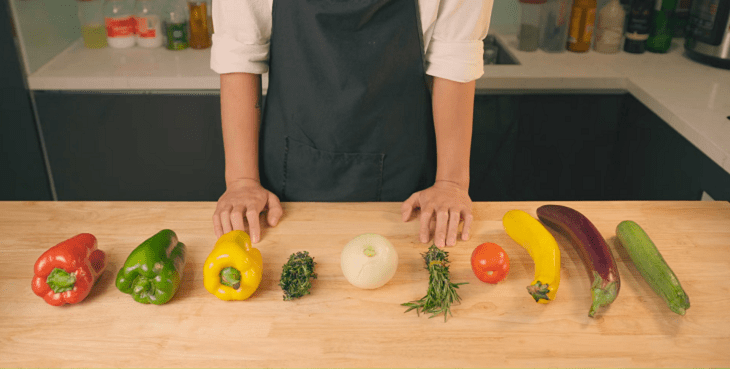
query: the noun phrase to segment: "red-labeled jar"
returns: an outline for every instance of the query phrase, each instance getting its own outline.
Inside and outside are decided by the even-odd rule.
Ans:
[[[134,46],[136,43],[135,35],[136,31],[136,22],[134,16],[134,8],[125,0],[107,0],[104,9],[104,16],[107,35],[107,41],[109,46],[113,48],[126,48]]]

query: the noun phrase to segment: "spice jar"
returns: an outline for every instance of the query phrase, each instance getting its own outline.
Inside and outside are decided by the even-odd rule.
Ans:
[[[194,49],[205,49],[211,47],[211,40],[208,20],[207,1],[203,0],[188,0],[190,29],[189,46]]]
[[[94,49],[105,48],[107,45],[107,36],[103,13],[103,0],[77,0],[79,21],[81,26],[81,32],[85,48]]]
[[[520,21],[520,29],[518,37],[519,42],[518,49],[522,51],[536,51],[539,45],[540,35],[540,22],[542,9],[547,0],[519,0],[522,9]]]

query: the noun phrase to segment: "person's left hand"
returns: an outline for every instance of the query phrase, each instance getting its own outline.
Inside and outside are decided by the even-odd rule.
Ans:
[[[401,208],[403,222],[410,221],[411,214],[415,208],[420,208],[420,227],[419,238],[422,243],[427,243],[430,239],[433,218],[435,217],[434,236],[434,242],[437,247],[452,246],[456,244],[459,222],[464,222],[461,234],[461,240],[468,240],[470,228],[473,217],[471,213],[472,203],[467,190],[452,182],[437,180],[432,187],[426,189],[413,194],[403,203]]]

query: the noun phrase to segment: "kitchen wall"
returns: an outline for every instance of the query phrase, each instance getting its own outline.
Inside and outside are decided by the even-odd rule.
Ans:
[[[25,65],[25,70],[29,74],[34,72],[66,48],[74,41],[81,37],[78,21],[76,0],[1,0],[9,1],[15,23],[15,29],[20,41],[22,58]]]
[[[67,48],[75,41],[81,37],[77,16],[77,7],[76,0],[0,0],[10,2],[21,47],[21,51],[25,65],[26,72],[30,74],[36,71],[54,57]],[[519,19],[519,5],[518,0],[494,0],[493,11],[490,26],[492,30],[501,30],[508,32],[514,32]],[[420,0],[424,1],[435,1],[433,0]]]

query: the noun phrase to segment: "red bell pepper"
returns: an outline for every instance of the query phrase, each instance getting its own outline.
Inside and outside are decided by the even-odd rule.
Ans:
[[[32,288],[35,294],[43,298],[49,304],[55,306],[78,303],[86,298],[94,284],[105,269],[107,262],[106,254],[97,248],[97,240],[92,234],[83,233],[62,242],[44,252],[36,262],[34,268],[35,275],[32,281]]]

